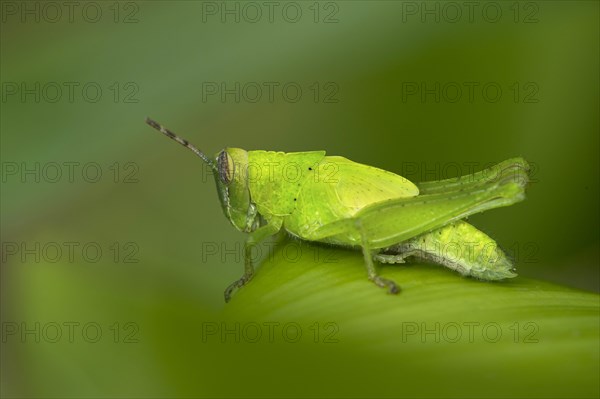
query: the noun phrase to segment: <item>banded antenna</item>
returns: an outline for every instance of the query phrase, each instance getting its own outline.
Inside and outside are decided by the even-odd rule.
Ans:
[[[148,117],[147,116],[145,122],[149,125],[180,144],[189,149],[193,152],[198,156],[215,171],[217,170],[216,165],[201,151],[196,147],[187,141],[187,140],[180,137],[174,133],[157,122]]]

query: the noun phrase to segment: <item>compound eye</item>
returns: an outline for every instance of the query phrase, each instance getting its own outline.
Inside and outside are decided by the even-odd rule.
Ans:
[[[225,150],[224,150],[219,153],[217,160],[217,164],[219,177],[222,182],[227,185],[232,181],[233,175],[233,163],[231,159]]]

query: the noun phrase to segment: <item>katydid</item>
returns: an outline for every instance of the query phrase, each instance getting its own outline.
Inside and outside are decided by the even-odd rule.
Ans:
[[[225,148],[212,159],[188,142],[148,117],[146,123],[191,150],[209,166],[213,173],[224,214],[236,229],[249,234],[245,244],[245,271],[242,277],[228,286],[224,293],[226,303],[230,300],[233,291],[248,283],[254,275],[251,253],[253,247],[282,230],[297,238],[347,247],[356,247],[362,250],[369,280],[395,294],[399,292],[398,284],[377,274],[373,260],[384,263],[403,263],[407,257],[417,257],[446,266],[464,275],[484,280],[498,280],[515,277],[513,264],[490,237],[464,221],[467,216],[494,208],[511,205],[524,199],[529,167],[523,158],[510,159],[476,173],[458,178],[415,184],[397,174],[351,161],[339,156],[326,156],[325,151],[294,152],[248,151],[237,148]]]

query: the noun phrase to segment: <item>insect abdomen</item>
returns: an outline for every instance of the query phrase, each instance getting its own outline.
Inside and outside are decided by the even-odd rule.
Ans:
[[[410,253],[414,256],[440,264],[457,271],[462,274],[485,280],[498,280],[515,277],[514,268],[512,263],[494,240],[473,226],[463,221],[459,221],[433,231],[414,238],[398,245],[394,250],[403,253]]]

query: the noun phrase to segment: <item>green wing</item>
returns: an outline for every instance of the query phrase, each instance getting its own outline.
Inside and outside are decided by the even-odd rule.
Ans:
[[[353,215],[360,210],[369,205],[390,199],[412,197],[419,195],[417,186],[405,178],[390,172],[374,167],[354,162],[340,156],[330,156],[323,160],[320,167],[334,166],[329,168],[335,182],[335,193],[340,205],[350,210]]]
[[[418,188],[410,181],[396,174],[377,168],[357,163],[340,156],[326,156],[310,174],[306,177],[296,198],[295,211],[284,220],[285,228],[291,233],[301,238],[308,238],[311,233],[322,226],[343,219],[351,218],[361,210],[374,204],[393,199],[414,197],[419,194]]]
[[[527,173],[524,174],[521,172],[529,170],[529,165],[523,158],[510,158],[491,167],[472,174],[459,177],[442,180],[422,182],[418,184],[420,195],[425,195],[463,190],[467,190],[473,187],[493,181],[498,179],[502,176],[508,176],[512,174],[515,181],[521,176],[526,180],[522,183],[526,183],[528,178]]]
[[[426,193],[417,197],[393,199],[366,207],[352,217],[335,221],[308,232],[306,239],[350,245],[362,245],[371,248],[383,248],[446,225],[475,213],[498,207],[511,205],[524,199],[524,191],[528,181],[528,165],[524,160],[517,158],[502,163],[489,170],[498,172],[478,174],[473,180],[464,180],[462,184],[447,186],[448,181],[439,184],[433,183],[421,188]]]

